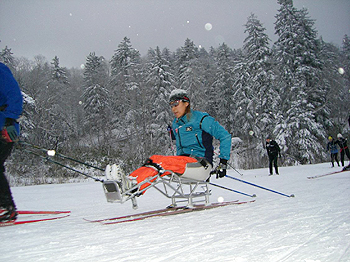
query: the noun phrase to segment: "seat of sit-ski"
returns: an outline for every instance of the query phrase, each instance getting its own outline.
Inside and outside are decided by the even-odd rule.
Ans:
[[[211,169],[209,164],[205,167],[199,162],[194,162],[192,163],[188,163],[186,164],[186,168],[184,172],[180,177],[198,181],[206,181],[210,176]]]

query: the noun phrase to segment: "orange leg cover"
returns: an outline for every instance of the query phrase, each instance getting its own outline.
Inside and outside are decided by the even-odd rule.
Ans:
[[[194,158],[185,156],[171,156],[153,155],[150,159],[155,163],[159,165],[164,169],[166,170],[170,170],[178,174],[182,174],[184,173],[186,168],[186,164],[189,163],[197,162],[198,161]],[[130,173],[132,174],[128,175],[136,178],[137,183],[140,183],[146,179],[146,178],[155,176],[158,172],[158,171],[151,167],[143,166]],[[144,189],[150,185],[148,182],[140,187],[140,190]],[[171,174],[169,172],[165,172],[162,176]]]

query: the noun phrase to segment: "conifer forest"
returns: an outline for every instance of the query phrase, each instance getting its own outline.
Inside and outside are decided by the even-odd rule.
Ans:
[[[265,146],[265,139],[270,134],[281,146],[280,165],[296,165],[330,161],[330,153],[326,151],[327,138],[341,133],[349,139],[350,91],[350,38],[345,34],[341,47],[325,42],[319,34],[307,9],[297,9],[288,1],[279,1],[280,7],[275,16],[275,42],[271,41],[258,17],[252,13],[245,22],[245,39],[240,49],[233,49],[224,43],[206,50],[189,39],[184,39],[184,44],[175,50],[156,46],[143,55],[133,48],[131,39],[121,35],[119,44],[115,49],[112,57],[103,57],[93,51],[87,55],[82,68],[66,68],[60,66],[59,57],[47,58],[39,54],[32,60],[16,56],[8,45],[0,51],[0,60],[10,67],[23,92],[24,110],[21,119],[21,140],[49,149],[101,168],[113,163],[121,165],[125,172],[130,172],[144,163],[147,158],[154,154],[171,155],[175,153],[175,144],[171,141],[167,128],[173,119],[168,101],[169,93],[177,87],[188,91],[193,109],[207,112],[212,116],[232,134],[231,166],[245,169],[267,167],[268,161]],[[29,153],[19,143],[6,163],[7,175],[12,185],[23,185],[66,182],[84,179],[80,175]],[[104,175],[101,171],[68,161],[64,163],[90,175]],[[218,141],[214,141],[217,149]]]

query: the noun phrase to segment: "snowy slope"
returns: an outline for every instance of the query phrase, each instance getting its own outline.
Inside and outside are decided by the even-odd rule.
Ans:
[[[288,198],[227,178],[212,181],[243,192],[257,195],[256,202],[244,205],[223,207],[211,210],[113,225],[104,225],[86,222],[83,218],[95,219],[140,212],[164,207],[170,202],[157,191],[151,189],[143,196],[138,198],[139,210],[133,211],[130,203],[114,204],[106,202],[101,183],[91,182],[77,184],[47,185],[12,188],[18,208],[23,210],[72,210],[71,216],[60,220],[1,228],[0,261],[153,261],[279,261],[350,261],[350,171],[309,181],[306,176],[327,173],[341,168],[330,168],[329,162],[324,164],[280,168],[280,176],[267,177],[268,169],[248,170],[240,170],[242,177],[235,171],[229,171],[229,175],[290,195],[295,193],[295,198]],[[251,198],[228,191],[212,187],[212,203],[221,195],[226,200],[250,200]]]

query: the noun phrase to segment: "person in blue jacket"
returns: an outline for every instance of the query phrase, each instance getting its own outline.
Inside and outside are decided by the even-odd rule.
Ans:
[[[211,116],[208,113],[192,110],[189,97],[186,91],[181,89],[177,89],[172,91],[169,98],[171,109],[175,117],[172,124],[172,131],[176,140],[177,155],[200,157],[205,158],[213,166],[213,159],[214,151],[212,141],[213,143],[213,137],[220,141],[220,155],[219,153],[220,163],[216,169],[217,177],[223,177],[226,175],[227,163],[230,158],[231,144],[231,134]]]
[[[177,89],[171,92],[169,99],[169,103],[172,111],[175,117],[172,126],[168,126],[167,130],[170,134],[171,138],[176,140],[177,151],[175,156],[154,155],[147,159],[143,165],[128,175],[115,172],[110,168],[106,168],[106,176],[118,182],[117,186],[121,192],[127,192],[133,187],[138,186],[130,192],[140,197],[156,178],[159,174],[161,177],[169,175],[175,174],[182,178],[199,181],[209,181],[211,175],[216,173],[216,178],[226,177],[227,163],[230,158],[231,144],[231,135],[214,118],[203,112],[192,110],[190,106],[190,99],[185,90]],[[213,143],[213,136],[220,141],[220,146],[219,163],[212,173],[214,152]],[[175,207],[171,204],[168,208]]]
[[[7,180],[5,176],[5,170],[4,163],[11,153],[14,143],[18,140],[19,134],[19,124],[17,120],[20,116],[22,112],[23,98],[20,89],[9,68],[4,64],[0,62],[0,128],[1,132],[0,143],[0,222],[10,222],[15,220],[17,216],[16,207],[12,197],[11,191]]]
[[[327,144],[327,151],[330,151],[331,155],[331,162],[333,168],[334,166],[334,159],[337,163],[339,167],[340,166],[338,158],[338,148],[335,142],[332,137],[333,136],[329,136],[328,138],[329,142]]]

